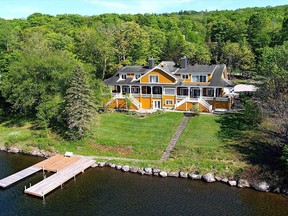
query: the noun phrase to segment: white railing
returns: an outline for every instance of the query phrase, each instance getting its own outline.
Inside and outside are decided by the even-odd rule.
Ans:
[[[153,98],[162,98],[162,95],[160,94],[153,94]]]
[[[226,101],[224,102],[228,101],[229,98],[222,97],[218,97],[217,96],[216,101]]]
[[[113,97],[106,103],[106,107],[107,106],[116,99],[123,99],[126,97],[118,93],[117,93],[113,96],[115,97]]]
[[[141,106],[141,104],[131,93],[129,98],[134,105],[139,109]]]
[[[188,97],[187,95],[177,95],[177,100],[180,100],[178,99],[182,100]]]
[[[142,94],[142,97],[145,98],[150,98],[151,96],[151,94]]]
[[[204,97],[201,98],[205,100],[209,100],[213,101],[214,97],[208,97],[204,96]]]
[[[176,103],[174,107],[175,109],[180,106],[184,103],[188,101],[188,97],[185,97],[185,98],[180,101],[181,102]]]
[[[212,105],[211,105],[206,101],[203,99],[199,99],[198,102],[202,105],[209,110],[210,113],[212,110]]]

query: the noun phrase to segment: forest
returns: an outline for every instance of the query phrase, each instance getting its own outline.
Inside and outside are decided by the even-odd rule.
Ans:
[[[181,11],[177,13],[151,14],[106,14],[91,16],[82,16],[75,14],[65,14],[53,16],[47,14],[35,13],[24,19],[0,20],[0,119],[15,116],[23,116],[32,119],[36,128],[51,129],[60,134],[70,135],[76,133],[78,138],[85,136],[86,125],[91,119],[92,114],[110,98],[109,90],[101,82],[111,76],[124,65],[146,65],[148,58],[153,57],[156,61],[167,60],[172,60],[177,64],[182,56],[186,56],[190,64],[215,64],[222,63],[226,64],[231,74],[246,74],[262,84],[254,99],[252,109],[256,106],[262,116],[269,117],[274,127],[281,147],[286,146],[288,138],[288,107],[287,103],[288,63],[288,5],[284,6],[217,11]],[[86,103],[75,102],[75,98]],[[286,154],[288,159],[288,148],[286,147]]]

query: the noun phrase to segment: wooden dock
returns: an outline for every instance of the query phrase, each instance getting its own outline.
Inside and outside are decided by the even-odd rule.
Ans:
[[[88,159],[82,158],[78,158],[78,160],[64,169],[61,170],[56,173],[33,186],[25,190],[24,192],[28,194],[40,197],[43,197],[50,192],[58,187],[62,186],[64,183],[73,178],[78,174],[82,172],[86,169],[90,167],[95,161]]]
[[[27,177],[43,169],[41,168],[36,166],[33,166],[29,167],[16,173],[5,178],[0,180],[0,187],[5,188]]]
[[[65,157],[62,155],[56,155],[27,168],[0,180],[0,187],[6,188],[7,187],[41,170],[46,171],[52,172],[56,172],[56,173],[47,178],[24,191],[25,193],[41,197],[43,197],[50,192],[58,187],[63,185],[64,183],[77,175],[94,164],[96,162],[93,160],[74,156],[70,157]]]

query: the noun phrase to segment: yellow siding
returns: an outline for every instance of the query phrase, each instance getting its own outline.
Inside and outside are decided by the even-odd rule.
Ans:
[[[211,76],[212,78],[211,74],[208,74],[207,79],[208,77],[208,82],[210,82]]]
[[[134,78],[134,74],[127,74],[127,78]]]
[[[116,99],[114,100],[110,103],[109,103],[107,107],[113,109],[126,109],[126,103],[125,99]],[[138,109],[132,102],[129,108],[129,109],[136,110]],[[117,106],[118,103],[118,108]]]
[[[151,108],[151,104],[152,104],[151,98],[142,98],[141,101],[143,110],[144,109],[150,109]]]
[[[188,78],[188,79],[183,80],[183,83],[191,83],[191,75],[189,73]]]
[[[159,83],[175,83],[175,79],[170,76],[164,72],[160,70],[156,70],[154,71],[153,71],[147,74],[141,78],[140,82],[143,83],[149,83],[149,76],[152,75],[158,75],[159,79],[158,77]]]
[[[163,101],[162,105],[163,107],[172,108],[174,107],[176,101],[175,100],[176,97],[175,96],[171,96],[163,95],[163,98],[162,103]],[[168,105],[166,104],[166,100],[173,100],[173,104],[172,105]]]
[[[199,106],[200,111],[203,112],[209,112],[209,110],[205,108],[205,107],[198,103],[197,102],[193,103],[195,102],[186,102],[184,103],[178,107],[177,106],[176,110],[183,111],[190,111],[193,105],[197,105],[198,104]]]

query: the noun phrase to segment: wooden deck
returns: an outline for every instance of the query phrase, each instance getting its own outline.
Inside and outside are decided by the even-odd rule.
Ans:
[[[16,173],[5,178],[0,180],[0,186],[3,188],[5,188],[27,177],[41,170],[42,168],[34,166],[30,166],[32,167],[29,167]]]
[[[61,170],[56,173],[24,191],[25,193],[36,196],[41,197],[43,197],[50,192],[58,187],[64,185],[62,184],[74,177],[78,174],[82,172],[86,169],[90,167],[95,161],[94,161],[90,159],[81,158],[77,158],[79,159],[72,164],[64,169]]]
[[[65,157],[62,155],[56,155],[52,157],[38,163],[33,166],[35,166],[45,170],[45,171],[56,172],[66,168],[67,167],[73,164],[81,158],[77,157]]]
[[[56,155],[52,157],[38,163],[32,166],[18,172],[0,180],[0,187],[5,188],[33,174],[41,170],[52,172],[56,172],[57,173],[45,179],[32,187],[31,187],[24,191],[26,193],[42,197],[59,186],[60,186],[65,182],[72,178],[92,165],[95,161],[78,157],[65,157],[62,155]]]

